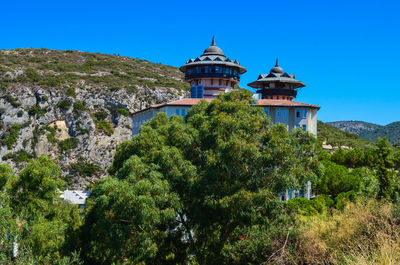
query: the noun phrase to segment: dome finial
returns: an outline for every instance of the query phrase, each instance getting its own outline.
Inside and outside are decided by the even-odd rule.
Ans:
[[[211,46],[216,46],[215,41],[215,37],[213,33],[212,42]]]
[[[278,60],[278,58],[276,58],[276,63],[275,67],[279,67]]]

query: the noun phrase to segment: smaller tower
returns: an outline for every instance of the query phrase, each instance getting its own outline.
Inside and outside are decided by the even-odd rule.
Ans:
[[[203,53],[201,56],[194,59],[189,59],[180,69],[185,75],[185,79],[191,86],[191,98],[215,98],[220,93],[232,91],[240,81],[240,76],[247,71],[244,67],[242,67],[238,61],[229,59],[225,56],[221,48],[215,45],[215,37],[213,36],[211,44]]]
[[[257,93],[261,94],[262,99],[267,99],[292,100],[297,97],[297,89],[306,86],[302,81],[296,80],[294,74],[288,74],[279,66],[277,58],[275,67],[271,69],[269,74],[260,74],[257,80],[252,82],[248,84],[250,87],[257,88]]]

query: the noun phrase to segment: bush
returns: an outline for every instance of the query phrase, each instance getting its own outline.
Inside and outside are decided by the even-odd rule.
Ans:
[[[38,72],[37,72],[33,69],[32,68],[28,68],[27,70],[26,68],[25,74],[28,78],[29,80],[33,82],[37,82],[41,80],[41,77]]]
[[[80,161],[79,162],[71,164],[71,169],[77,173],[80,177],[92,176],[97,172],[102,170],[101,167],[91,163]]]
[[[101,121],[105,120],[108,116],[107,112],[103,111],[99,111],[94,114],[94,115],[97,120],[97,121]]]
[[[39,105],[33,105],[29,108],[28,113],[31,117],[32,116],[42,117],[47,112],[47,108],[40,108]]]
[[[70,138],[69,138],[60,142],[59,143],[59,150],[61,153],[65,151],[65,152],[70,153],[71,150],[77,148],[79,143],[79,140],[77,138],[73,137],[72,137]]]
[[[86,111],[88,110],[86,106],[86,103],[85,102],[77,101],[74,104],[74,110],[72,111],[76,112],[81,111]]]
[[[108,121],[103,120],[101,121],[100,121],[96,123],[97,127],[97,129],[101,130],[109,136],[111,136],[112,135],[114,130],[113,129],[111,125]]]
[[[130,112],[127,110],[123,108],[119,108],[118,110],[117,108],[117,112],[122,115],[129,117],[130,116]]]
[[[33,158],[35,157],[35,155],[27,152],[24,150],[20,150],[14,153],[9,153],[3,156],[2,160],[4,161],[10,159],[12,159],[14,162],[19,163],[23,162],[27,162]]]
[[[66,94],[68,96],[75,98],[76,96],[75,89],[71,87],[67,89]]]
[[[21,129],[21,125],[15,124],[13,124],[9,129],[9,135],[7,139],[6,140],[6,144],[9,150],[10,150],[16,141],[19,135],[19,130]]]
[[[70,100],[66,99],[63,100],[59,102],[58,102],[56,106],[60,108],[62,110],[69,110],[72,104],[72,102]]]
[[[14,97],[9,94],[7,94],[1,97],[2,98],[4,99],[8,102],[14,107],[16,108],[22,105],[21,104],[21,103],[17,101]]]
[[[338,209],[343,209],[345,205],[349,202],[355,202],[357,198],[357,194],[352,189],[351,191],[340,193],[335,199],[335,207]]]

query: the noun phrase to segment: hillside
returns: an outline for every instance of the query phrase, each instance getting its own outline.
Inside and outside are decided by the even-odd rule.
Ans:
[[[337,122],[328,122],[327,124],[331,125],[344,131],[357,134],[361,137],[371,141],[375,141],[379,137],[383,138],[384,137],[388,137],[389,141],[393,144],[399,142],[400,142],[400,122],[394,122],[385,126],[359,121],[339,121]]]
[[[317,134],[318,138],[321,142],[326,141],[326,143],[335,146],[342,146],[357,147],[361,149],[365,149],[373,147],[373,142],[367,140],[360,137],[356,134],[345,131],[330,125],[330,123],[325,123],[321,121],[318,121],[318,130]]]
[[[10,163],[16,170],[21,169],[29,158],[44,154],[49,156],[61,166],[63,175],[72,187],[78,188],[86,186],[96,178],[106,175],[104,171],[110,164],[116,145],[131,137],[131,124],[130,113],[155,103],[160,103],[179,98],[185,95],[189,87],[183,82],[183,75],[177,68],[128,57],[75,51],[66,51],[42,49],[15,49],[13,50],[0,50],[0,162]]]

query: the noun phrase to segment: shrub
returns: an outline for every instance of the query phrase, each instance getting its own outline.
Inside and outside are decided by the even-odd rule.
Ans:
[[[9,135],[7,139],[6,140],[6,144],[8,148],[10,150],[16,141],[19,135],[19,130],[21,129],[21,125],[17,124],[13,124],[10,128],[9,131]]]
[[[24,150],[20,150],[14,153],[9,153],[3,156],[2,160],[4,161],[10,159],[12,159],[14,162],[19,163],[23,162],[27,162],[33,158],[35,157],[34,154],[29,153]]]
[[[4,99],[8,102],[14,107],[16,108],[22,105],[21,104],[21,103],[17,101],[14,97],[9,94],[7,94],[1,97],[2,98]]]
[[[117,112],[122,115],[129,117],[130,116],[130,112],[127,110],[123,108],[119,108],[118,110],[117,108]]]
[[[65,151],[65,152],[70,153],[71,150],[77,148],[79,143],[79,141],[78,139],[74,137],[71,137],[67,139],[60,142],[59,143],[59,150],[61,153]]]
[[[98,166],[92,163],[85,162],[81,161],[79,161],[79,162],[71,164],[71,169],[77,173],[80,177],[92,176],[93,175],[97,172],[102,170],[101,167]]]
[[[86,111],[88,110],[86,106],[86,103],[85,102],[77,101],[74,104],[74,110],[72,111],[76,112],[81,111]]]
[[[29,80],[33,82],[37,82],[41,80],[41,77],[38,72],[37,72],[33,69],[32,68],[28,68],[27,70],[26,68],[25,74]]]
[[[107,112],[103,111],[99,111],[94,114],[95,118],[99,121],[105,120],[106,119],[108,115]]]
[[[72,104],[73,103],[69,100],[67,99],[65,99],[63,100],[59,102],[58,102],[56,106],[60,108],[62,110],[69,110]]]
[[[113,133],[113,129],[111,125],[108,121],[102,120],[96,123],[97,127],[97,129],[101,130],[109,136],[111,136]]]
[[[76,97],[75,89],[71,87],[69,87],[66,92],[66,95],[74,98]]]
[[[42,117],[47,112],[47,108],[40,108],[39,105],[33,105],[29,108],[28,113],[31,117],[32,116]]]

